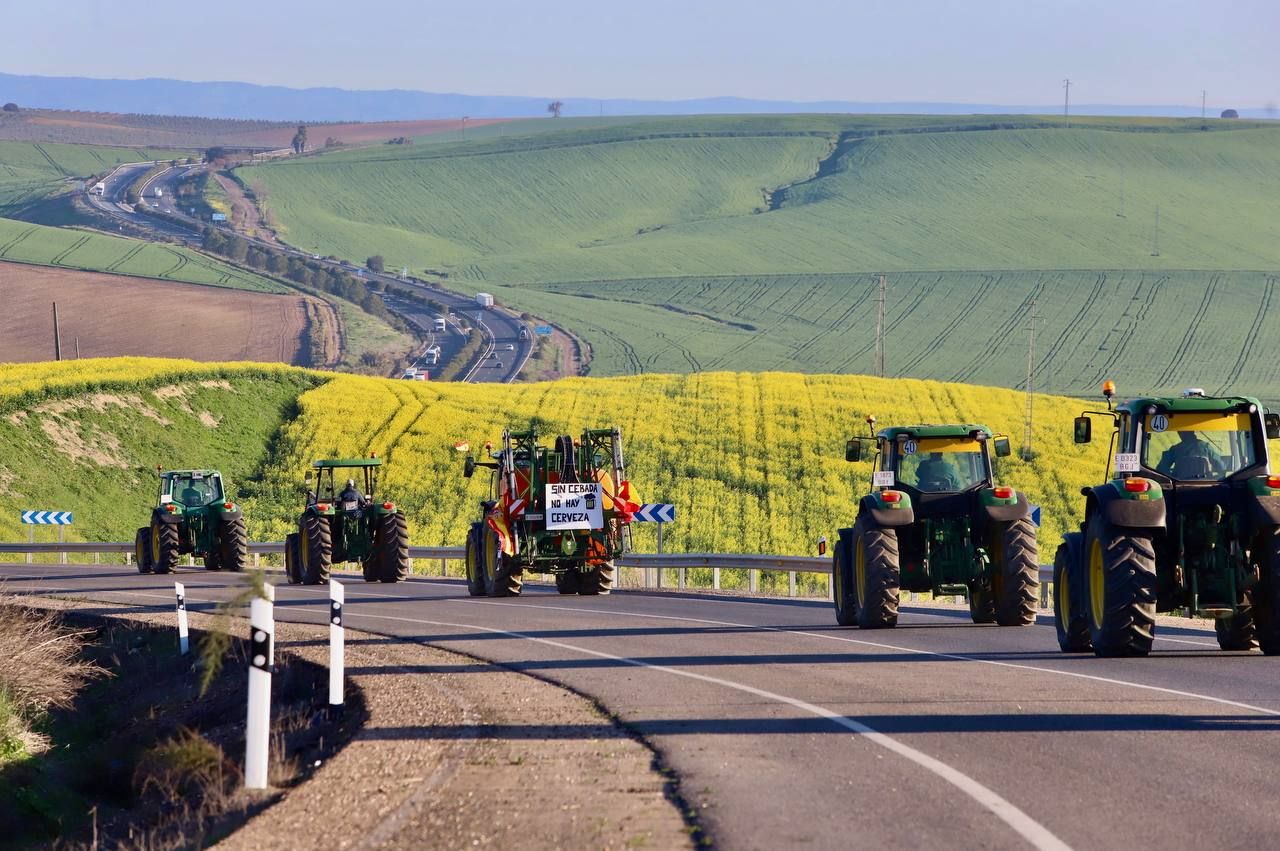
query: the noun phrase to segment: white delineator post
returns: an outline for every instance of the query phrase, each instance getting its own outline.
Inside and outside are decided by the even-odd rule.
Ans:
[[[340,708],[344,702],[344,668],[345,664],[344,641],[344,628],[342,624],[342,611],[344,604],[344,586],[336,580],[330,579],[330,661],[329,684],[329,700],[330,710]]]
[[[180,654],[187,655],[189,651],[188,617],[185,602],[185,588],[183,583],[175,582],[176,606]]]
[[[268,751],[269,747],[271,674],[273,663],[273,599],[254,597],[250,605],[250,632],[248,710],[246,728],[245,789],[266,789],[268,784]],[[267,584],[266,589],[268,597],[274,598],[273,587]]]

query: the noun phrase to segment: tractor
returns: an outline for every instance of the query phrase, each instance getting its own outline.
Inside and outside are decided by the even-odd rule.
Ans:
[[[1280,437],[1280,415],[1266,412],[1258,399],[1244,396],[1214,397],[1195,387],[1176,397],[1142,397],[1114,406],[1115,384],[1108,380],[1103,387],[1107,411],[1085,411],[1073,421],[1076,444],[1090,443],[1093,417],[1110,419],[1112,426],[1105,484],[1082,488],[1085,515],[1079,530],[1066,534],[1054,560],[1055,619],[1059,644],[1063,652],[1093,652],[1100,656],[1146,656],[1153,646],[1156,612],[1176,612],[1214,618],[1219,646],[1224,650],[1248,650],[1260,647],[1265,655],[1280,655],[1280,476],[1270,474],[1267,440]]]
[[[150,525],[136,530],[135,551],[138,570],[143,574],[168,574],[176,569],[180,555],[201,556],[207,570],[243,571],[247,560],[247,535],[243,512],[226,494],[220,472],[212,470],[180,470],[164,471],[157,468],[160,484],[157,505],[152,509]]]
[[[406,517],[393,502],[376,500],[377,471],[383,460],[372,456],[366,459],[315,460],[316,479],[309,470],[305,478],[306,503],[298,522],[298,532],[286,535],[285,548],[286,575],[290,584],[318,584],[327,582],[332,564],[358,561],[361,565],[364,581],[394,583],[406,579],[410,566]],[[357,471],[342,483],[337,471]],[[363,489],[357,489],[356,476],[362,477]]]
[[[560,594],[603,595],[611,592],[616,580],[615,560],[630,549],[630,520],[639,506],[631,499],[629,482],[625,478],[621,432],[618,428],[585,430],[578,441],[567,435],[556,437],[550,446],[540,445],[537,429],[533,426],[526,432],[503,431],[501,446],[495,451],[491,443],[484,444],[488,460],[477,461],[470,453],[465,458],[464,477],[471,478],[479,466],[492,469],[488,498],[481,501],[482,519],[471,524],[465,545],[468,592],[473,596],[519,596],[525,571],[553,574]]]
[[[875,429],[875,416],[867,417],[872,436],[851,438],[846,445],[846,461],[858,462],[870,453],[873,461],[872,490],[861,498],[853,527],[840,529],[833,553],[833,589],[837,624],[867,629],[897,626],[900,590],[967,597],[973,622],[1010,626],[1035,623],[1039,577],[1037,534],[1027,497],[1011,487],[994,485],[991,446],[997,458],[1010,455],[1009,440],[978,424],[917,425]]]

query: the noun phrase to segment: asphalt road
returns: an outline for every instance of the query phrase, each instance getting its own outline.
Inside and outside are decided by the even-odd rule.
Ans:
[[[681,793],[717,846],[738,849],[827,848],[1111,848],[1274,847],[1280,834],[1280,735],[1280,659],[1219,651],[1211,634],[1191,629],[1161,628],[1153,657],[1127,660],[1058,653],[1050,620],[1023,629],[972,625],[960,611],[907,607],[896,630],[868,632],[835,627],[831,607],[825,602],[626,592],[602,598],[564,597],[534,586],[519,600],[470,599],[460,581],[416,580],[390,587],[348,579],[346,619],[353,628],[452,649],[552,680],[596,699],[654,745],[679,778]],[[172,577],[144,577],[121,567],[4,565],[0,570],[7,591],[81,596],[153,607],[172,607]],[[323,588],[278,587],[277,618],[322,623],[328,611]],[[228,576],[184,569],[188,606],[199,609],[228,594]],[[527,736],[562,735],[531,713]]]
[[[436,288],[415,279],[403,280],[392,274],[376,274],[342,261],[331,261],[282,244],[248,240],[253,243],[354,273],[400,287],[413,289],[446,307],[451,315],[465,319],[466,324],[476,326],[485,339],[480,355],[462,371],[462,381],[508,383],[515,380],[533,350],[533,329],[529,328],[525,338],[520,338],[520,330],[527,325],[516,315],[501,309],[480,311],[474,296]],[[189,174],[205,169],[204,165],[178,166],[156,175],[145,187],[144,201],[149,207],[180,219],[175,221],[133,211],[124,201],[130,185],[153,166],[150,162],[120,166],[104,179],[105,194],[86,193],[89,203],[103,212],[160,236],[197,246],[201,243],[199,229],[205,224],[174,205],[177,184]],[[410,300],[387,299],[388,306],[425,332],[434,332],[434,320],[439,314]],[[446,364],[465,342],[458,319],[449,318],[447,332],[434,341],[442,346],[440,365]],[[423,361],[417,365],[434,375],[434,370]],[[153,193],[158,187],[162,193],[158,198]]]

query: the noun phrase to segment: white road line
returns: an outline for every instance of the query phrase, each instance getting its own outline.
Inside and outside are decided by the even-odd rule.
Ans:
[[[777,627],[705,619],[543,605],[535,608],[624,617],[648,618],[752,629],[848,643],[905,653],[1057,675],[1200,700],[1247,710],[1270,716],[1280,716],[1280,711],[1214,696],[1088,674],[949,653],[892,645],[884,643]],[[520,604],[458,598],[447,601],[480,605],[519,607]]]
[[[818,705],[730,680],[639,660],[512,631],[477,625],[348,612],[347,618],[378,619],[422,625],[474,630],[529,641],[564,650],[715,685],[787,705],[804,712],[823,718],[907,759],[952,785],[988,810],[1026,840],[1033,848],[1069,851],[1070,847],[1029,815],[991,789],[953,767],[850,718]]]

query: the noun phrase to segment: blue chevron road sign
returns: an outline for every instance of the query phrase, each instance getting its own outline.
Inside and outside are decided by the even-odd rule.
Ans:
[[[21,513],[21,522],[30,525],[72,525],[73,519],[73,512],[54,511],[28,510]]]
[[[670,504],[644,504],[633,516],[633,521],[644,522],[656,522],[660,523],[673,522],[675,518],[675,506]]]

